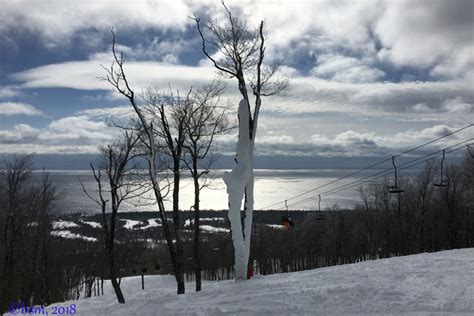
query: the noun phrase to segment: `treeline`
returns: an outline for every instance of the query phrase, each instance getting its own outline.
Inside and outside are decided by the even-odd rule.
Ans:
[[[102,245],[96,242],[89,242],[77,239],[71,240],[52,236],[54,213],[53,215],[54,204],[60,197],[60,192],[55,186],[46,172],[42,173],[41,181],[32,181],[32,163],[31,156],[21,156],[7,160],[1,168],[0,179],[0,313],[8,310],[9,305],[14,302],[22,302],[28,306],[41,305],[48,305],[54,302],[76,299],[81,295],[91,296],[97,279],[103,280],[109,278],[109,271]],[[146,262],[157,262],[156,255],[148,250],[143,243],[127,242],[118,247],[117,252],[124,266],[130,266],[138,260]]]
[[[25,302],[35,301],[35,298],[40,298],[41,303],[51,302],[54,291],[52,287],[54,280],[45,278],[55,257],[50,252],[50,212],[53,202],[56,197],[56,189],[45,172],[40,183],[30,184],[31,170],[31,158],[27,156],[5,162],[4,171],[1,175],[0,188],[0,230],[1,234],[0,251],[0,307],[4,308],[13,300],[21,300]]]
[[[381,183],[371,184],[360,189],[362,203],[355,210],[331,212],[325,220],[317,220],[318,216],[309,216],[292,231],[280,231],[263,227],[255,231],[251,255],[258,271],[262,274],[267,274],[301,270],[382,258],[474,246],[474,158],[469,154],[461,165],[451,166],[446,169],[446,186],[440,187],[432,185],[439,182],[439,166],[436,162],[428,163],[423,171],[411,179],[406,179],[399,185],[406,191],[399,194],[388,193],[387,187],[391,183],[388,179]]]

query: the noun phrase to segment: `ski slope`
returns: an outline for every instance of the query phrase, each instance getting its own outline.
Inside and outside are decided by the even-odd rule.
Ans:
[[[139,277],[121,280],[127,304],[121,305],[117,304],[112,290],[108,285],[106,295],[76,301],[78,315],[319,315],[345,315],[358,314],[391,315],[409,314],[424,315],[460,313],[474,314],[474,248],[377,260],[299,272],[266,276],[257,276],[250,281],[238,282],[232,281],[204,282],[202,293],[194,293],[194,283],[187,283],[187,294],[177,296],[174,278],[170,276],[145,276],[145,291],[141,291],[141,281]]]

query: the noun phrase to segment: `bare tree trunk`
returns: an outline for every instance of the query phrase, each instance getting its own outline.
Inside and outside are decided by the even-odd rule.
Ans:
[[[198,174],[197,165],[197,161],[196,157],[193,157],[193,162],[194,194],[195,199],[194,202],[194,242],[193,246],[194,256],[195,274],[196,284],[196,291],[201,291],[201,265],[199,252],[200,232],[200,189],[199,180],[197,176]]]
[[[118,285],[117,278],[116,269],[114,253],[113,254],[113,249],[114,248],[110,249],[108,253],[108,257],[110,273],[110,277],[112,285],[118,301],[120,304],[124,304],[125,300],[119,284]]]
[[[180,158],[174,160],[174,173],[173,196],[173,225],[175,233],[176,245],[176,262],[175,271],[178,290],[177,289],[177,294],[185,294],[185,287],[183,271],[183,247],[180,234],[180,225],[179,202],[180,169]]]

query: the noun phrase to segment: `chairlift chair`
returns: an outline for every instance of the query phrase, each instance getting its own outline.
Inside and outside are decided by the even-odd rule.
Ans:
[[[388,186],[388,189],[389,193],[394,194],[402,193],[405,191],[398,186],[398,181],[397,168],[395,162],[395,156],[393,156],[392,159],[392,164],[394,168],[394,185],[390,186]]]
[[[440,182],[438,183],[433,183],[434,186],[439,187],[446,187],[448,185],[447,181],[444,180],[443,175],[443,165],[445,158],[445,150],[442,150],[442,157],[440,171]]]
[[[285,204],[287,212],[285,213],[287,214],[282,217],[282,223],[286,230],[291,230],[294,228],[294,224],[292,221],[290,216],[289,215],[289,208],[287,202],[287,200],[285,200]]]

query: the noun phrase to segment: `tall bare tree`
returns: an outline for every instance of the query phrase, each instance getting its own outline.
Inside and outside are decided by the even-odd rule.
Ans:
[[[220,74],[226,77],[236,79],[242,99],[239,105],[239,139],[237,144],[236,165],[230,173],[223,174],[229,197],[229,218],[231,225],[235,259],[235,270],[237,279],[246,279],[249,255],[254,202],[254,192],[253,155],[259,115],[263,97],[277,95],[288,87],[288,79],[279,76],[280,61],[275,61],[268,66],[263,63],[265,55],[265,42],[264,21],[255,29],[249,27],[243,19],[233,15],[223,1],[223,7],[227,15],[226,21],[209,21],[202,24],[199,18],[194,17],[202,42],[202,50],[205,55],[213,64]],[[241,216],[241,208],[243,202],[245,210]],[[251,106],[250,92],[253,96],[253,106]]]
[[[208,174],[213,161],[208,155],[215,141],[216,136],[220,135],[228,129],[227,111],[228,107],[221,102],[221,96],[224,90],[223,86],[217,82],[213,82],[192,94],[192,100],[189,104],[190,117],[187,126],[186,124],[187,136],[185,146],[187,150],[188,158],[184,160],[193,180],[194,192],[194,228],[193,249],[196,284],[196,291],[201,291],[201,266],[199,246],[200,240],[200,192],[206,185],[206,179],[202,180]]]
[[[185,151],[185,144],[187,137],[187,127],[191,118],[192,102],[192,88],[185,95],[181,96],[178,90],[175,94],[171,88],[164,92],[158,89],[152,88],[148,88],[144,95],[146,114],[155,127],[154,132],[154,136],[160,144],[160,147],[169,158],[169,168],[173,175],[172,194],[173,230],[176,248],[176,269],[180,279],[182,279],[182,290],[184,294],[184,253],[182,235],[181,231],[183,227],[180,215],[180,198],[179,193],[180,189],[182,164]]]
[[[102,229],[104,233],[104,247],[106,252],[108,263],[110,279],[119,303],[124,304],[125,300],[119,284],[117,281],[117,272],[115,255],[114,251],[116,230],[117,216],[120,207],[123,201],[136,197],[142,191],[142,187],[133,182],[133,173],[136,167],[133,163],[133,159],[137,157],[135,148],[139,138],[136,134],[125,131],[117,140],[100,148],[101,159],[96,165],[92,164],[90,166],[97,185],[97,194],[92,194],[82,185],[84,191],[90,199],[94,201],[100,207],[102,215]],[[102,177],[105,173],[105,179]]]
[[[135,92],[131,87],[124,69],[124,62],[123,54],[116,51],[116,37],[112,30],[112,52],[114,61],[108,68],[104,67],[108,75],[104,79],[110,83],[114,89],[126,98],[129,102],[137,116],[137,120],[141,132],[140,140],[144,148],[146,158],[148,165],[148,175],[161,219],[166,240],[177,284],[177,294],[184,294],[185,288],[182,266],[183,262],[182,257],[182,247],[179,232],[180,225],[177,202],[175,202],[180,200],[173,198],[173,226],[169,225],[166,214],[166,209],[164,205],[164,196],[160,182],[159,168],[158,163],[159,157],[163,148],[157,142],[155,136],[161,131],[156,128],[157,121],[150,118],[145,109],[139,105]],[[182,148],[175,147],[173,160],[181,157]],[[178,138],[177,143],[181,144],[183,140]]]

